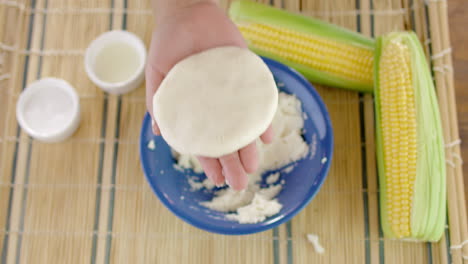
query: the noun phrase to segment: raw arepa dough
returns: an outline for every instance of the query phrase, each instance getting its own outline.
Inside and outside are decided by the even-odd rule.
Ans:
[[[172,68],[164,79],[153,98],[153,112],[163,137],[170,146],[180,153],[212,157],[219,157],[234,152],[251,143],[265,131],[273,120],[278,104],[278,91],[272,74],[261,58],[247,49],[228,46],[210,49],[188,57],[178,63]]]

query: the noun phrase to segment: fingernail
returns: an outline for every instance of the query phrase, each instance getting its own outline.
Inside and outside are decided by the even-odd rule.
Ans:
[[[218,183],[214,185],[219,188],[222,187],[223,187],[227,184],[223,181],[222,183]]]
[[[224,184],[224,180],[223,182],[218,181],[221,179],[215,180],[218,178],[214,176],[216,175],[214,175],[210,173],[205,172],[206,177],[217,187],[219,187],[223,185]]]
[[[215,186],[218,187],[222,187],[227,184],[226,183],[224,180],[222,181],[215,182]]]
[[[152,125],[152,130],[153,134],[158,135],[159,134],[155,127],[155,123],[156,124],[154,120],[155,119],[151,119]]]
[[[212,180],[216,187],[221,187],[225,185],[225,180],[223,179],[218,179],[218,181],[213,180],[216,178],[212,178],[214,179]]]

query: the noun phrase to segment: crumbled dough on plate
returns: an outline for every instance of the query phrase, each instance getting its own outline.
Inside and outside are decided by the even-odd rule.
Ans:
[[[260,186],[260,182],[264,173],[280,169],[287,165],[306,157],[309,151],[309,147],[302,137],[304,120],[300,101],[295,96],[280,92],[279,99],[278,109],[273,120],[272,125],[275,135],[272,143],[268,144],[264,144],[258,139],[257,144],[259,156],[259,168],[256,173],[249,175],[249,183],[247,189],[239,192],[229,188],[227,188],[215,191],[215,195],[211,200],[201,202],[201,205],[213,210],[229,213],[226,218],[243,223],[255,223],[263,221],[268,217],[272,216],[278,213],[282,207],[281,202],[274,198],[280,193],[285,182],[283,178],[278,184],[274,184],[280,179],[281,172],[271,173],[266,180],[267,186]],[[181,169],[192,169],[196,172],[203,172],[202,168],[195,156],[175,154],[177,161],[176,168]],[[192,178],[188,176],[188,180],[193,189],[200,190],[202,183],[194,182]],[[283,169],[284,172],[289,173],[294,169],[294,163]]]

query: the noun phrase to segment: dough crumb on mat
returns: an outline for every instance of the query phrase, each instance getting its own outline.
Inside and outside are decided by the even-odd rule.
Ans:
[[[315,252],[320,253],[318,254],[323,254],[325,250],[322,246],[319,241],[319,239],[318,235],[314,234],[307,234],[307,240],[313,245]]]

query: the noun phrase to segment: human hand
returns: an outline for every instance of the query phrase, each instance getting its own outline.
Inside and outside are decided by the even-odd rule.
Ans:
[[[236,46],[248,48],[240,33],[224,12],[220,9],[214,1],[203,0],[180,6],[167,12],[160,11],[156,18],[157,26],[152,36],[146,70],[146,99],[147,109],[153,120],[153,132],[159,136],[160,132],[153,116],[152,98],[165,76],[177,62],[193,54],[209,49],[221,46]],[[234,190],[241,190],[246,188],[248,183],[247,173],[254,173],[258,166],[258,158],[256,144],[254,142],[236,152],[218,158],[198,157],[206,175],[217,185],[221,185],[226,181]],[[260,137],[264,143],[270,143],[273,138],[273,132],[270,126]]]

